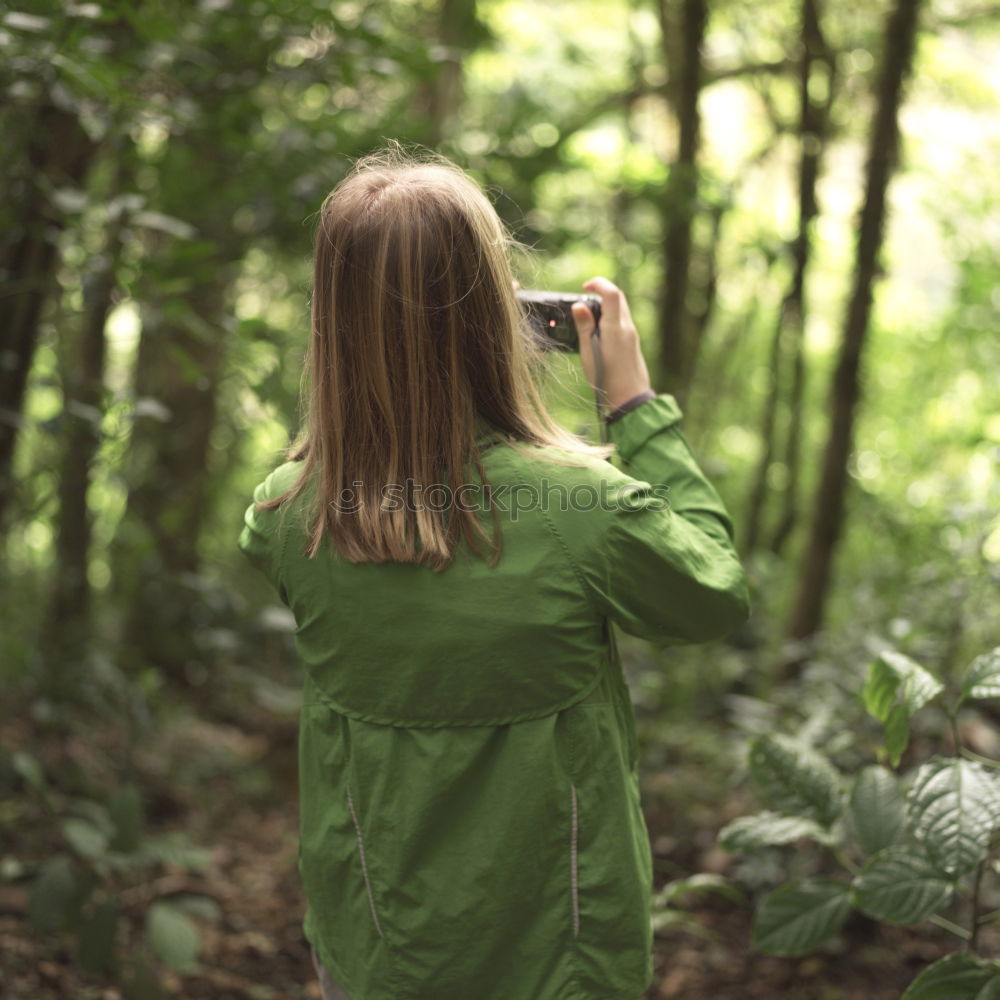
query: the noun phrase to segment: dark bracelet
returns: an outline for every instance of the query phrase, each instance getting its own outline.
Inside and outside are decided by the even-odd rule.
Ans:
[[[611,424],[627,413],[635,409],[643,403],[656,397],[656,393],[653,389],[648,389],[633,397],[628,400],[615,409],[605,417],[605,424]]]

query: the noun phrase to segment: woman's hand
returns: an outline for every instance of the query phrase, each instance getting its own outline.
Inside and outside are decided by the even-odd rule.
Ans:
[[[595,277],[584,283],[582,288],[599,295],[602,305],[599,337],[603,367],[605,400],[609,409],[613,410],[644,391],[651,388],[650,377],[624,293],[607,278]],[[579,338],[581,364],[590,384],[595,389],[595,370],[591,339],[595,324],[593,313],[584,303],[573,303],[572,311]]]

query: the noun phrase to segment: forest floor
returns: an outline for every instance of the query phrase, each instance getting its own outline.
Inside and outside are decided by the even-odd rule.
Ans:
[[[151,829],[179,831],[207,851],[207,862],[197,872],[169,864],[122,894],[136,905],[133,913],[126,907],[119,945],[127,952],[142,936],[142,915],[150,900],[185,892],[211,897],[218,904],[219,917],[202,923],[199,972],[182,976],[163,972],[164,996],[197,1000],[318,1000],[320,993],[300,926],[304,905],[297,872],[296,724],[294,716],[241,710],[239,719],[209,721],[185,714],[135,752],[136,777],[146,797]],[[641,1000],[773,1000],[897,1000],[920,969],[953,948],[950,939],[936,928],[896,928],[853,917],[833,947],[803,958],[773,958],[750,951],[750,904],[698,894],[685,907],[681,922],[656,936],[655,981]],[[80,974],[74,959],[74,941],[66,934],[41,935],[27,924],[28,891],[17,881],[0,883],[0,994],[7,1000],[132,1000],[108,977]],[[51,773],[71,757],[75,767],[98,770],[116,753],[117,735],[105,731],[50,746],[39,740],[30,722],[10,720],[0,724],[0,745],[29,747]],[[696,830],[678,828],[676,810],[654,812],[647,817],[659,869],[694,874],[706,857]],[[2,855],[32,864],[63,848],[58,831],[44,827],[28,807],[5,814]]]

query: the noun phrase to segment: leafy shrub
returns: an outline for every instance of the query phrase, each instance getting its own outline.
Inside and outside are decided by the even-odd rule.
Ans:
[[[104,802],[80,796],[55,796],[36,756],[17,750],[10,759],[11,770],[41,799],[49,822],[59,829],[64,847],[33,869],[28,906],[28,922],[38,931],[70,934],[80,970],[88,974],[111,973],[128,988],[129,995],[145,1000],[162,996],[151,957],[177,973],[196,972],[202,934],[192,917],[218,919],[218,906],[212,898],[190,893],[177,893],[167,896],[147,891],[153,877],[165,864],[196,872],[206,867],[207,853],[177,834],[153,834],[145,831],[143,802],[135,785],[123,785]],[[145,948],[131,954],[123,962],[122,914],[137,909],[143,922]],[[30,869],[19,863],[10,870],[16,876]]]
[[[907,989],[902,1000],[961,1000],[1000,995],[1000,963],[976,955],[979,929],[999,915],[979,913],[984,877],[996,875],[988,856],[1000,822],[1000,762],[981,757],[962,745],[956,720],[959,709],[967,700],[1000,698],[1000,651],[1000,647],[976,658],[967,668],[959,694],[945,704],[944,685],[922,666],[901,653],[886,650],[871,664],[861,696],[866,710],[884,726],[883,763],[870,763],[846,777],[821,751],[803,741],[767,732],[752,740],[748,772],[766,811],[735,819],[719,832],[719,843],[729,851],[751,851],[808,838],[830,852],[847,873],[847,878],[808,877],[784,884],[761,899],[754,918],[752,942],[756,949],[775,955],[798,955],[813,951],[839,931],[853,909],[890,924],[911,924],[929,920],[963,938],[965,950],[945,957],[922,972]],[[953,755],[934,755],[901,777],[895,771],[909,740],[910,722],[915,713],[936,699],[942,702],[951,723]],[[965,925],[951,921],[941,912],[960,903],[969,916]]]

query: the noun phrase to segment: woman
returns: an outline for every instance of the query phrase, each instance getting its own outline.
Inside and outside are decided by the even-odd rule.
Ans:
[[[540,353],[520,317],[510,262],[512,241],[484,193],[461,170],[438,156],[416,158],[395,147],[360,160],[322,205],[316,237],[307,421],[288,459],[257,487],[238,543],[294,613],[305,687],[300,729],[300,870],[308,904],[304,928],[327,997],[387,1000],[636,1000],[652,981],[651,852],[640,804],[634,719],[611,624],[661,644],[697,642],[723,636],[747,618],[749,601],[728,514],[676,427],[682,415],[670,394],[654,395],[625,297],[609,280],[596,277],[582,286],[600,296],[609,445],[592,445],[562,429],[549,417],[535,381]],[[593,384],[590,309],[576,306],[581,362]]]

